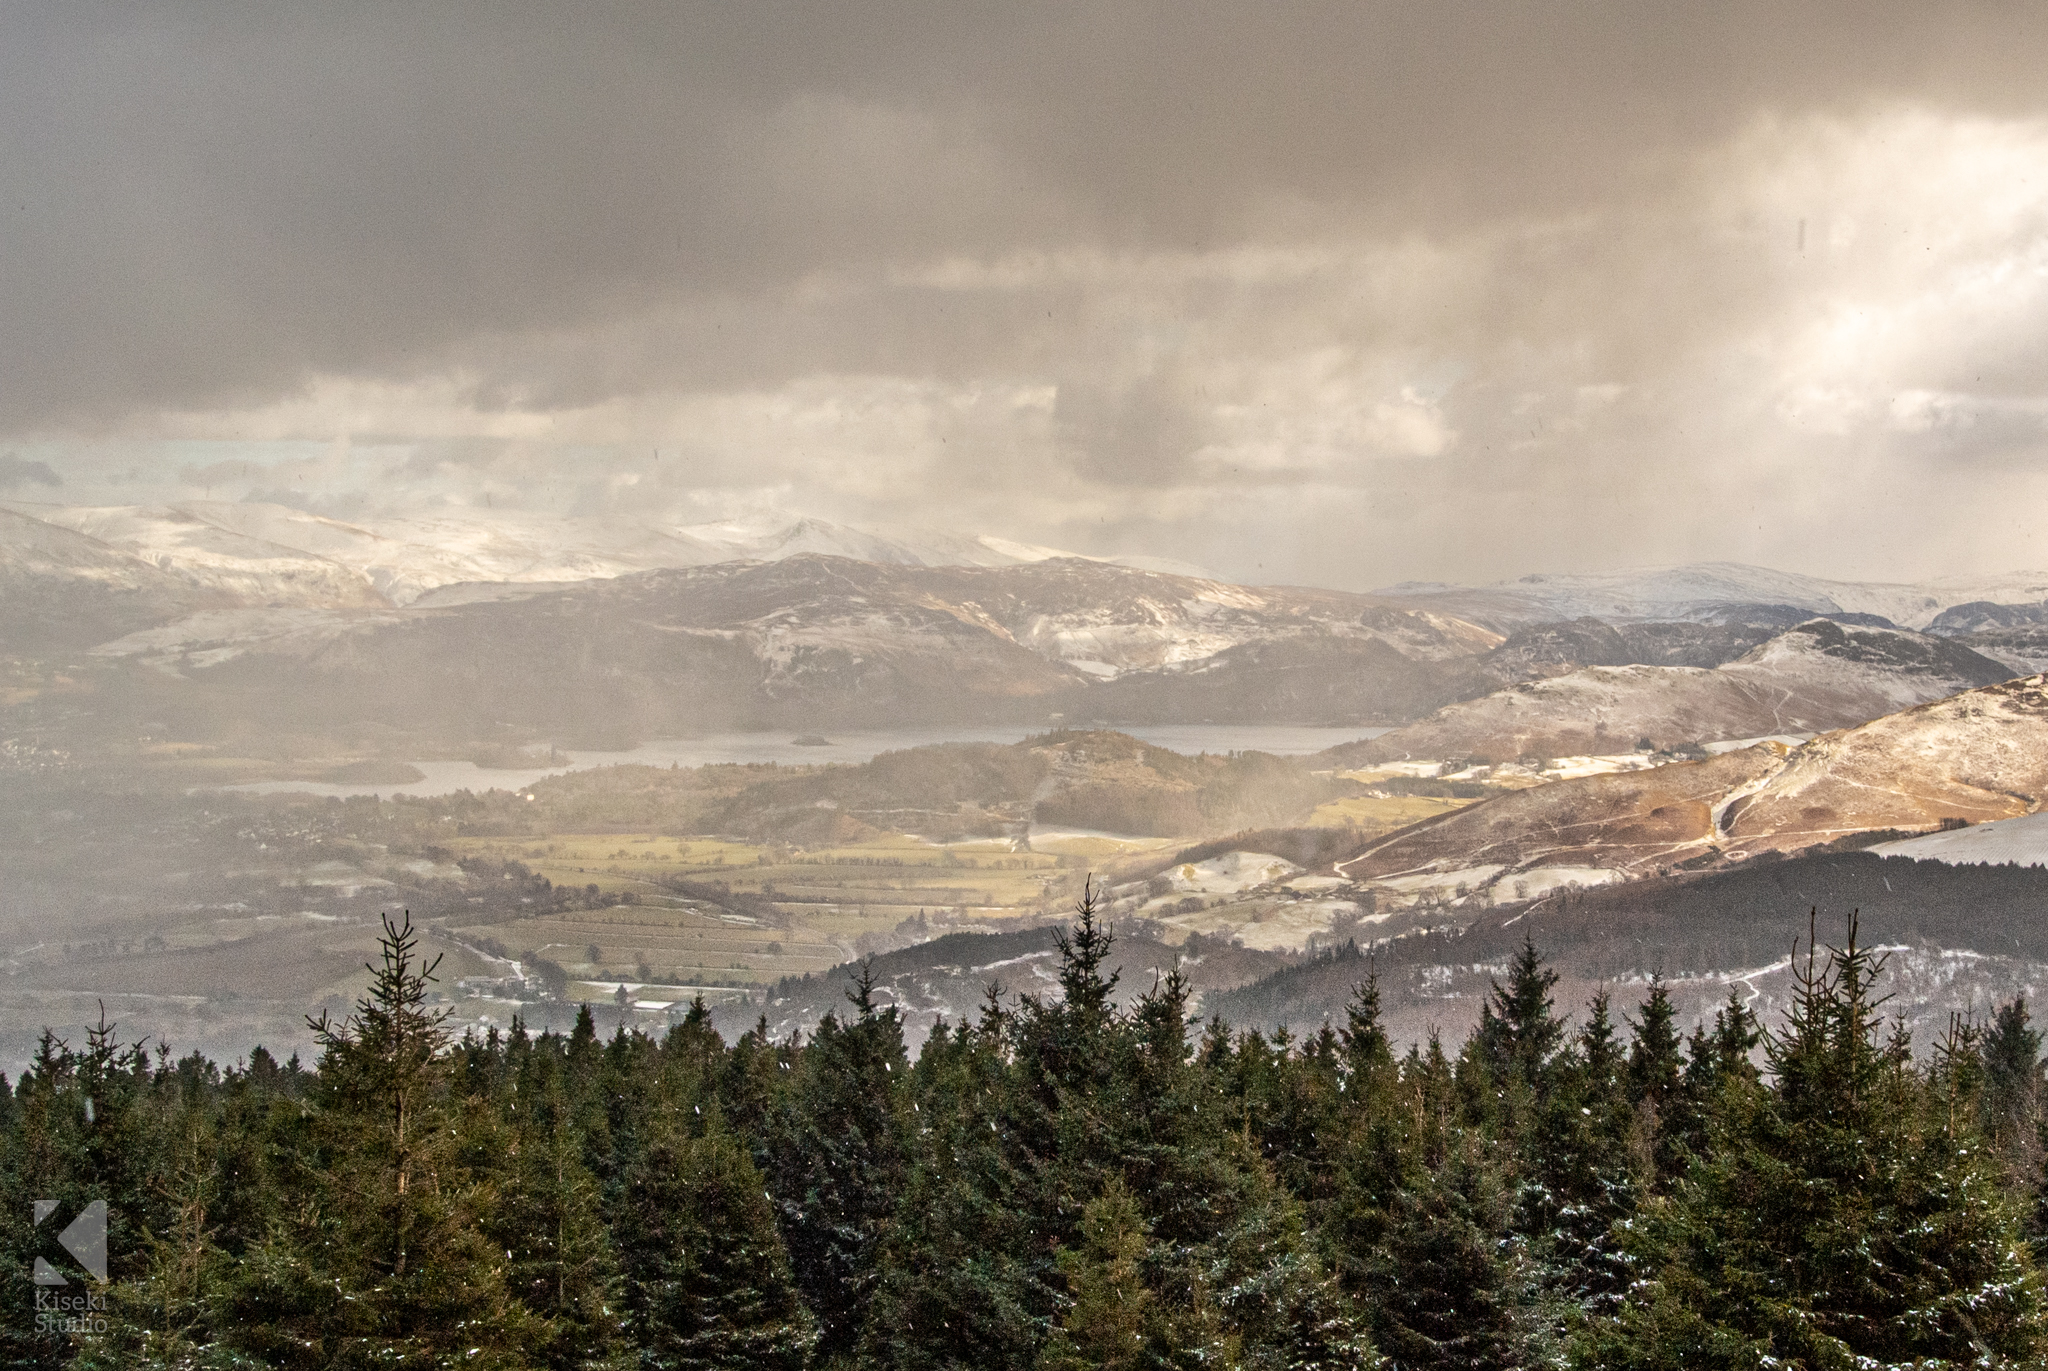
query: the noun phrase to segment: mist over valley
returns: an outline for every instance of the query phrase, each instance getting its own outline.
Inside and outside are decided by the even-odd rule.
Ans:
[[[1251,1026],[1309,1028],[1340,1011],[1353,956],[1423,969],[1388,985],[1388,1020],[1409,1035],[1465,1031],[1496,957],[1465,941],[1512,923],[1588,984],[1683,971],[1705,1013],[1806,910],[1751,897],[1729,938],[1681,966],[1660,921],[1695,886],[1753,866],[2023,819],[2042,804],[2048,704],[2017,645],[2047,604],[2038,575],[1858,585],[1722,564],[1464,588],[1400,585],[1369,593],[1241,585],[1178,569],[977,538],[871,534],[802,517],[709,529],[476,518],[370,529],[266,506],[85,509],[16,503],[0,514],[8,817],[0,909],[9,933],[4,1052],[24,1061],[44,1023],[77,1032],[102,1005],[225,1057],[303,1040],[305,1013],[345,1006],[384,909],[410,908],[449,970],[438,991],[465,1025],[564,1022],[589,1001],[627,1022],[662,1023],[701,996],[728,1031],[810,1032],[862,957],[902,1008],[913,1038],[971,1014],[992,981],[1035,994],[1052,970],[1050,941],[1085,882],[1101,888],[1133,990],[1177,962],[1197,997]],[[2034,982],[2036,949],[1953,921],[1915,935],[1928,954],[1979,957],[1916,1014]],[[1964,889],[1979,879],[1939,850],[1916,864],[1916,890]]]

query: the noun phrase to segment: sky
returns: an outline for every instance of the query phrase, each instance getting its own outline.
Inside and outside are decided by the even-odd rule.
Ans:
[[[1860,580],[2048,568],[2048,9],[2032,4],[1143,3],[790,3],[177,5],[0,7],[0,499],[95,504],[258,498],[352,520],[499,508],[680,523],[787,511],[872,527],[928,526],[1074,550],[1177,558],[1237,579],[1354,588],[1724,559]]]

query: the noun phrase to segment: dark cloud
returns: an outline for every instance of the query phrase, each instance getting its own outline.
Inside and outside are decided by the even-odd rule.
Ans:
[[[0,491],[13,491],[29,486],[58,487],[63,483],[57,473],[46,462],[24,459],[13,453],[0,454]]]
[[[478,338],[615,318],[664,299],[747,299],[827,270],[1076,242],[1150,248],[1256,240],[1332,216],[1414,232],[1627,199],[1754,113],[1854,106],[1875,98],[1936,100],[1990,111],[2039,108],[2044,20],[2028,6],[1483,4],[743,5],[663,2],[638,5],[13,6],[0,19],[0,168],[8,250],[0,284],[0,419],[13,425],[270,391],[315,370],[408,374]],[[701,338],[676,364],[718,372],[722,347]],[[768,348],[749,363],[766,376],[810,359]]]
[[[242,484],[308,508],[525,498],[539,508],[710,511],[724,493],[890,522],[936,521],[1093,550],[1182,555],[1237,573],[1354,584],[1694,555],[1833,556],[1969,492],[1916,474],[1947,458],[2017,471],[2039,462],[2048,296],[2026,245],[2047,242],[2048,12],[2025,5],[1477,3],[788,3],[215,5],[11,6],[0,20],[0,436],[124,444],[105,472],[157,465],[201,491]],[[328,445],[252,477],[205,455],[144,451],[149,440]],[[1827,544],[1781,531],[1838,522],[1829,482],[1895,492]],[[1933,558],[1966,546],[1956,512],[1920,543]]]
[[[1186,394],[1170,377],[1148,376],[1122,386],[1105,386],[1078,379],[1059,383],[1053,418],[1065,459],[1085,478],[1111,486],[1158,487],[1181,483],[1201,442]]]

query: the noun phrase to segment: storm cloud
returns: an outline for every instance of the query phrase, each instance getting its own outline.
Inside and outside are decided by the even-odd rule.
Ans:
[[[932,523],[1065,547],[1180,557],[1237,577],[1355,586],[1722,557],[1853,577],[2048,565],[2048,87],[2048,20],[2036,6],[1507,4],[495,5],[14,6],[0,16],[0,440],[78,500],[267,497],[335,513],[477,504],[695,519],[776,506],[864,523]]]

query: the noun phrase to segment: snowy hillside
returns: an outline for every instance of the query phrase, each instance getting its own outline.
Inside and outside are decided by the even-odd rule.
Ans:
[[[1885,828],[1930,829],[1945,820],[1988,821],[2031,814],[2048,795],[2048,678],[2029,677],[1975,690],[1894,714],[1842,733],[1821,736],[1794,752],[1768,787],[1728,808],[1721,825],[1732,846],[1784,849],[1829,841],[1844,834]]]
[[[1901,830],[1921,836],[1883,845],[1878,851],[1955,862],[2040,860],[2044,831],[2034,820],[2048,798],[2048,677],[2028,677],[1976,688],[1791,747],[1766,743],[1700,761],[1572,780],[1502,795],[1370,842],[1335,867],[1338,875],[1398,890],[1399,883],[1462,887],[1487,902],[1527,896],[1535,873],[1567,867],[1629,879],[1821,847],[1863,834]]]
[[[1994,865],[2012,863],[2024,866],[2048,865],[2048,812],[1968,826],[1877,845],[1867,850],[1881,856],[1900,856],[1955,865]]]
[[[1526,755],[1557,756],[1616,752],[1646,741],[1654,748],[1847,727],[1908,707],[2004,679],[2011,671],[1957,643],[1899,630],[1848,626],[1819,619],[1777,635],[1738,659],[1712,669],[1641,665],[1590,667],[1519,685],[1443,708],[1428,718],[1347,750],[1344,760],[1353,763],[1422,758],[1474,758],[1506,762]]]
[[[108,549],[129,554],[176,579],[250,605],[361,607],[387,603],[360,569],[290,542],[274,541],[265,533],[282,530],[285,519],[251,520],[258,532],[210,517],[206,508],[10,506],[12,512],[81,534]],[[275,506],[256,506],[251,511],[274,510]]]
[[[21,503],[0,505],[20,518],[86,536],[99,545],[250,606],[351,608],[406,605],[443,586],[483,583],[550,584],[609,578],[641,571],[822,554],[898,566],[1014,566],[1076,555],[993,537],[915,529],[873,533],[817,519],[776,515],[747,520],[679,526],[619,518],[557,518],[516,511],[467,510],[436,515],[344,521],[259,502],[192,501],[168,506],[75,507]],[[1197,569],[1148,557],[1088,559],[1186,574]]]

